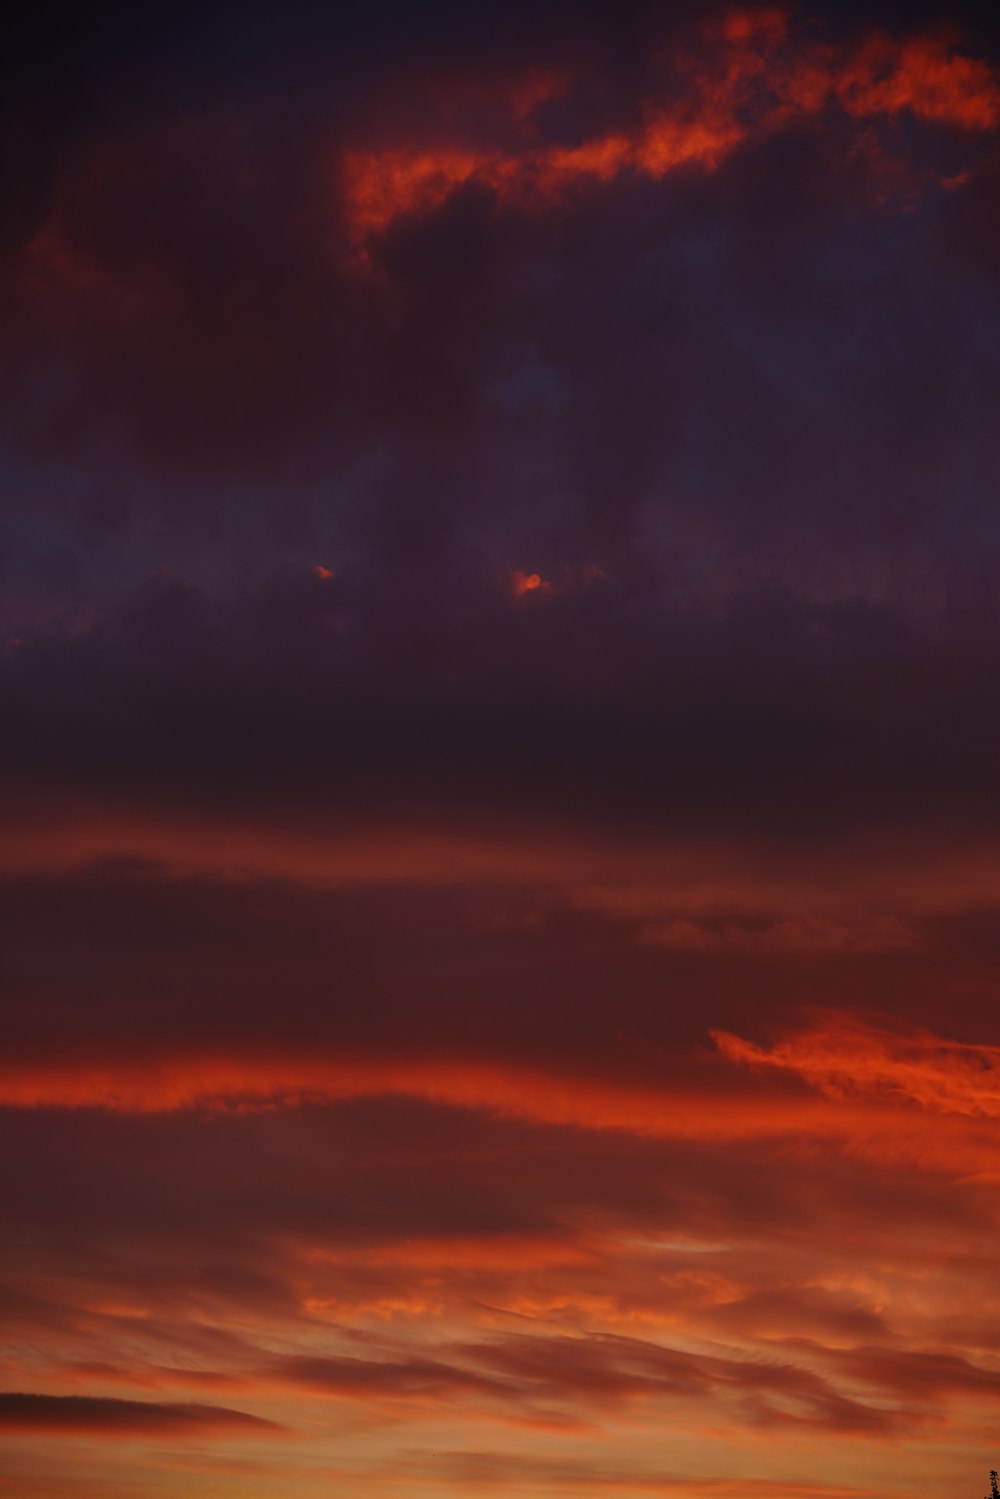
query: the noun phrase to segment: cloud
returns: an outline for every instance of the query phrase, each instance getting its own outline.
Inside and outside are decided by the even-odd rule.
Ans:
[[[669,59],[669,71],[660,91],[639,102],[639,123],[566,145],[539,141],[532,110],[516,110],[528,141],[516,152],[488,146],[458,148],[432,141],[367,151],[351,148],[341,166],[350,232],[359,241],[386,231],[398,216],[433,211],[459,189],[474,184],[487,190],[503,205],[536,213],[549,207],[581,184],[598,186],[624,173],[659,179],[685,166],[712,170],[740,146],[834,106],[860,120],[910,111],[919,118],[977,133],[992,133],[1000,122],[1000,90],[989,62],[960,53],[935,34],[897,39],[877,32],[840,48],[797,36],[784,12],[774,9],[731,11],[721,24],[714,16]],[[542,86],[531,97],[536,109],[552,95]]]
[[[212,1437],[273,1435],[281,1429],[275,1423],[240,1411],[199,1404],[173,1404],[73,1395],[55,1396],[4,1391],[0,1396],[0,1430],[27,1435],[42,1431],[52,1435],[84,1435],[100,1437]]]
[[[925,1033],[882,1030],[854,1015],[830,1015],[811,1029],[768,1048],[755,1046],[723,1032],[715,1033],[715,1041],[725,1056],[737,1062],[792,1071],[831,1097],[865,1096],[904,1101],[938,1113],[993,1118],[1000,1112],[1000,1047],[959,1042]]]
[[[288,1358],[274,1365],[269,1372],[277,1378],[324,1395],[360,1399],[399,1399],[414,1398],[427,1401],[458,1398],[465,1394],[501,1396],[515,1392],[500,1381],[473,1370],[430,1358],[412,1358],[394,1361],[360,1358],[342,1358],[301,1356]]]
[[[592,1461],[530,1457],[503,1450],[464,1450],[445,1454],[412,1452],[402,1470],[465,1488],[474,1483],[477,1487],[540,1484],[553,1491],[671,1495],[697,1495],[709,1499],[731,1492],[732,1481],[664,1471],[662,1462],[650,1473],[626,1472],[596,1458]],[[762,1499],[878,1499],[864,1490],[802,1480],[761,1480],[743,1478],[739,1482],[749,1495],[760,1495]]]
[[[946,31],[882,5],[798,11],[553,5],[233,5],[157,14],[118,7],[60,31],[26,13],[0,105],[16,154],[0,253],[0,642],[4,1040],[0,1095],[5,1353],[6,1400],[14,1487],[34,1499],[219,1489],[401,1495],[424,1489],[809,1496],[969,1492],[996,1387],[996,965],[1000,953],[997,770],[997,56],[988,28]],[[140,1438],[75,1449],[85,1431]],[[183,1401],[232,1399],[258,1416]]]
[[[537,573],[526,573],[519,571],[514,571],[511,577],[511,586],[515,596],[521,596],[527,593],[549,591],[552,585]]]

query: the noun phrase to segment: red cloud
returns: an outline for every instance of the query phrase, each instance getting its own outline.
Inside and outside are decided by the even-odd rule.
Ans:
[[[797,118],[835,108],[856,119],[891,117],[904,110],[931,122],[979,133],[993,132],[1000,122],[1000,88],[989,64],[961,53],[941,36],[920,36],[899,40],[874,32],[859,44],[836,47],[798,39],[781,9],[733,12],[721,26],[705,27],[689,48],[666,59],[671,83],[642,103],[641,122],[568,145],[544,144],[527,125],[522,146],[450,144],[446,133],[456,125],[450,117],[439,140],[347,150],[341,160],[342,192],[355,242],[385,230],[398,216],[435,208],[459,188],[472,182],[493,192],[503,204],[531,211],[561,198],[574,184],[602,183],[627,171],[656,179],[686,165],[712,170],[745,141],[779,130]],[[515,118],[530,119],[531,110],[509,111]]]
[[[518,596],[537,591],[547,591],[551,589],[551,584],[545,580],[537,573],[525,573],[521,571],[514,571],[511,580],[513,592]]]
[[[873,1097],[915,1104],[941,1113],[994,1118],[1000,1115],[1000,1047],[959,1043],[923,1032],[901,1033],[878,1029],[853,1016],[832,1016],[815,1028],[790,1037],[771,1048],[763,1048],[721,1031],[713,1033],[719,1048],[732,1061],[796,1073],[830,1097]]]
[[[837,101],[848,113],[860,116],[893,115],[905,109],[924,119],[952,125],[974,132],[992,132],[1000,121],[1000,88],[988,63],[953,52],[942,39],[931,37],[919,37],[897,42],[881,34],[870,37],[852,59],[841,67],[834,86]]]
[[[925,1119],[911,1107],[918,1093],[882,1087],[885,1097],[845,1099],[853,1056],[833,1061],[823,1052],[817,1065],[807,1043],[805,1058],[792,1046],[771,1054],[719,1032],[719,1047],[732,1062],[782,1066],[818,1079],[823,1097],[773,1095],[751,1099],[694,1086],[678,1090],[474,1059],[294,1056],[266,1059],[207,1055],[14,1064],[0,1071],[0,1104],[9,1107],[96,1108],[120,1113],[155,1114],[194,1108],[222,1110],[393,1097],[411,1099],[545,1125],[629,1134],[640,1138],[713,1142],[769,1139],[799,1146],[805,1139],[854,1152],[885,1162],[919,1159],[928,1172],[996,1174],[1000,1169],[1000,1142],[958,1117],[947,1130],[939,1118]],[[873,1091],[878,1092],[884,1072],[873,1069]],[[912,1077],[904,1062],[889,1077]]]
[[[596,564],[586,564],[579,567],[565,567],[558,582],[547,579],[537,572],[526,572],[515,569],[510,576],[511,589],[517,598],[531,593],[543,594],[572,592],[589,587],[603,576],[602,570]]]

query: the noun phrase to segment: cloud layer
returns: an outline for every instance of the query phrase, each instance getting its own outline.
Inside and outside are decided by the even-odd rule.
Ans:
[[[864,1499],[975,1492],[995,1459],[1000,1068],[996,522],[1000,52],[988,21],[935,10],[602,6],[219,5],[61,23],[24,15],[0,105],[13,142],[0,255],[0,906],[2,910],[0,1441],[5,1479],[23,1499],[184,1499],[502,1494]]]

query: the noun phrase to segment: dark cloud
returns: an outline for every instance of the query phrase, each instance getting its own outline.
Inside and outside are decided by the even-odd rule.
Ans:
[[[2,751],[11,783],[27,789],[56,781],[69,793],[167,804],[179,800],[311,806],[318,817],[368,810],[482,811],[679,830],[800,832],[912,820],[959,818],[977,827],[990,818],[995,768],[988,749],[997,708],[989,688],[996,662],[985,628],[941,638],[936,629],[901,621],[880,604],[808,604],[785,593],[759,593],[732,604],[718,621],[675,610],[668,598],[599,580],[578,595],[511,601],[496,578],[458,579],[432,600],[422,579],[367,600],[351,582],[326,584],[304,573],[233,606],[172,582],[153,582],[113,613],[9,648],[4,666],[9,726]]]
[[[274,1433],[278,1429],[273,1422],[239,1411],[199,1404],[168,1404],[86,1396],[51,1396],[36,1394],[5,1392],[0,1395],[0,1429],[27,1434],[43,1431],[52,1434],[84,1434],[98,1436],[128,1435],[154,1437]]]
[[[278,86],[256,88],[274,19],[262,11],[225,65],[216,42],[236,28],[223,10],[211,23],[206,79],[84,137],[53,188],[43,231],[5,272],[8,463],[7,767],[15,777],[180,796],[287,798],[290,786],[327,800],[545,806],[550,812],[733,828],[912,818],[927,808],[978,823],[994,800],[992,757],[996,536],[993,514],[996,295],[987,262],[975,260],[990,199],[989,141],[926,121],[814,116],[739,145],[711,173],[695,163],[656,182],[630,171],[525,209],[475,179],[405,215],[372,243],[365,268],[345,256],[336,162],[372,131],[365,94],[307,74],[293,106]],[[490,55],[499,14],[456,28],[428,86],[420,49],[406,67],[403,18],[387,32],[400,46],[381,141],[439,136],[471,113],[477,139],[497,132],[513,79],[552,62],[542,24],[535,58],[512,11],[508,45]],[[541,130],[614,128],[616,68],[655,94],[656,80],[624,43],[579,120],[541,114]],[[273,60],[276,79],[300,60],[302,38],[325,22],[304,9]],[[517,602],[509,592],[511,570],[537,571],[554,588]],[[125,27],[121,58],[142,40]],[[607,25],[597,8],[580,31]]]

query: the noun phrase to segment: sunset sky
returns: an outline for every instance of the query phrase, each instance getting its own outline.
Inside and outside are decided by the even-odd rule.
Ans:
[[[1000,20],[934,3],[739,8],[616,0],[113,3],[74,11],[19,4],[0,62],[0,912],[0,1497],[31,1499],[981,1499],[1000,1440]]]

